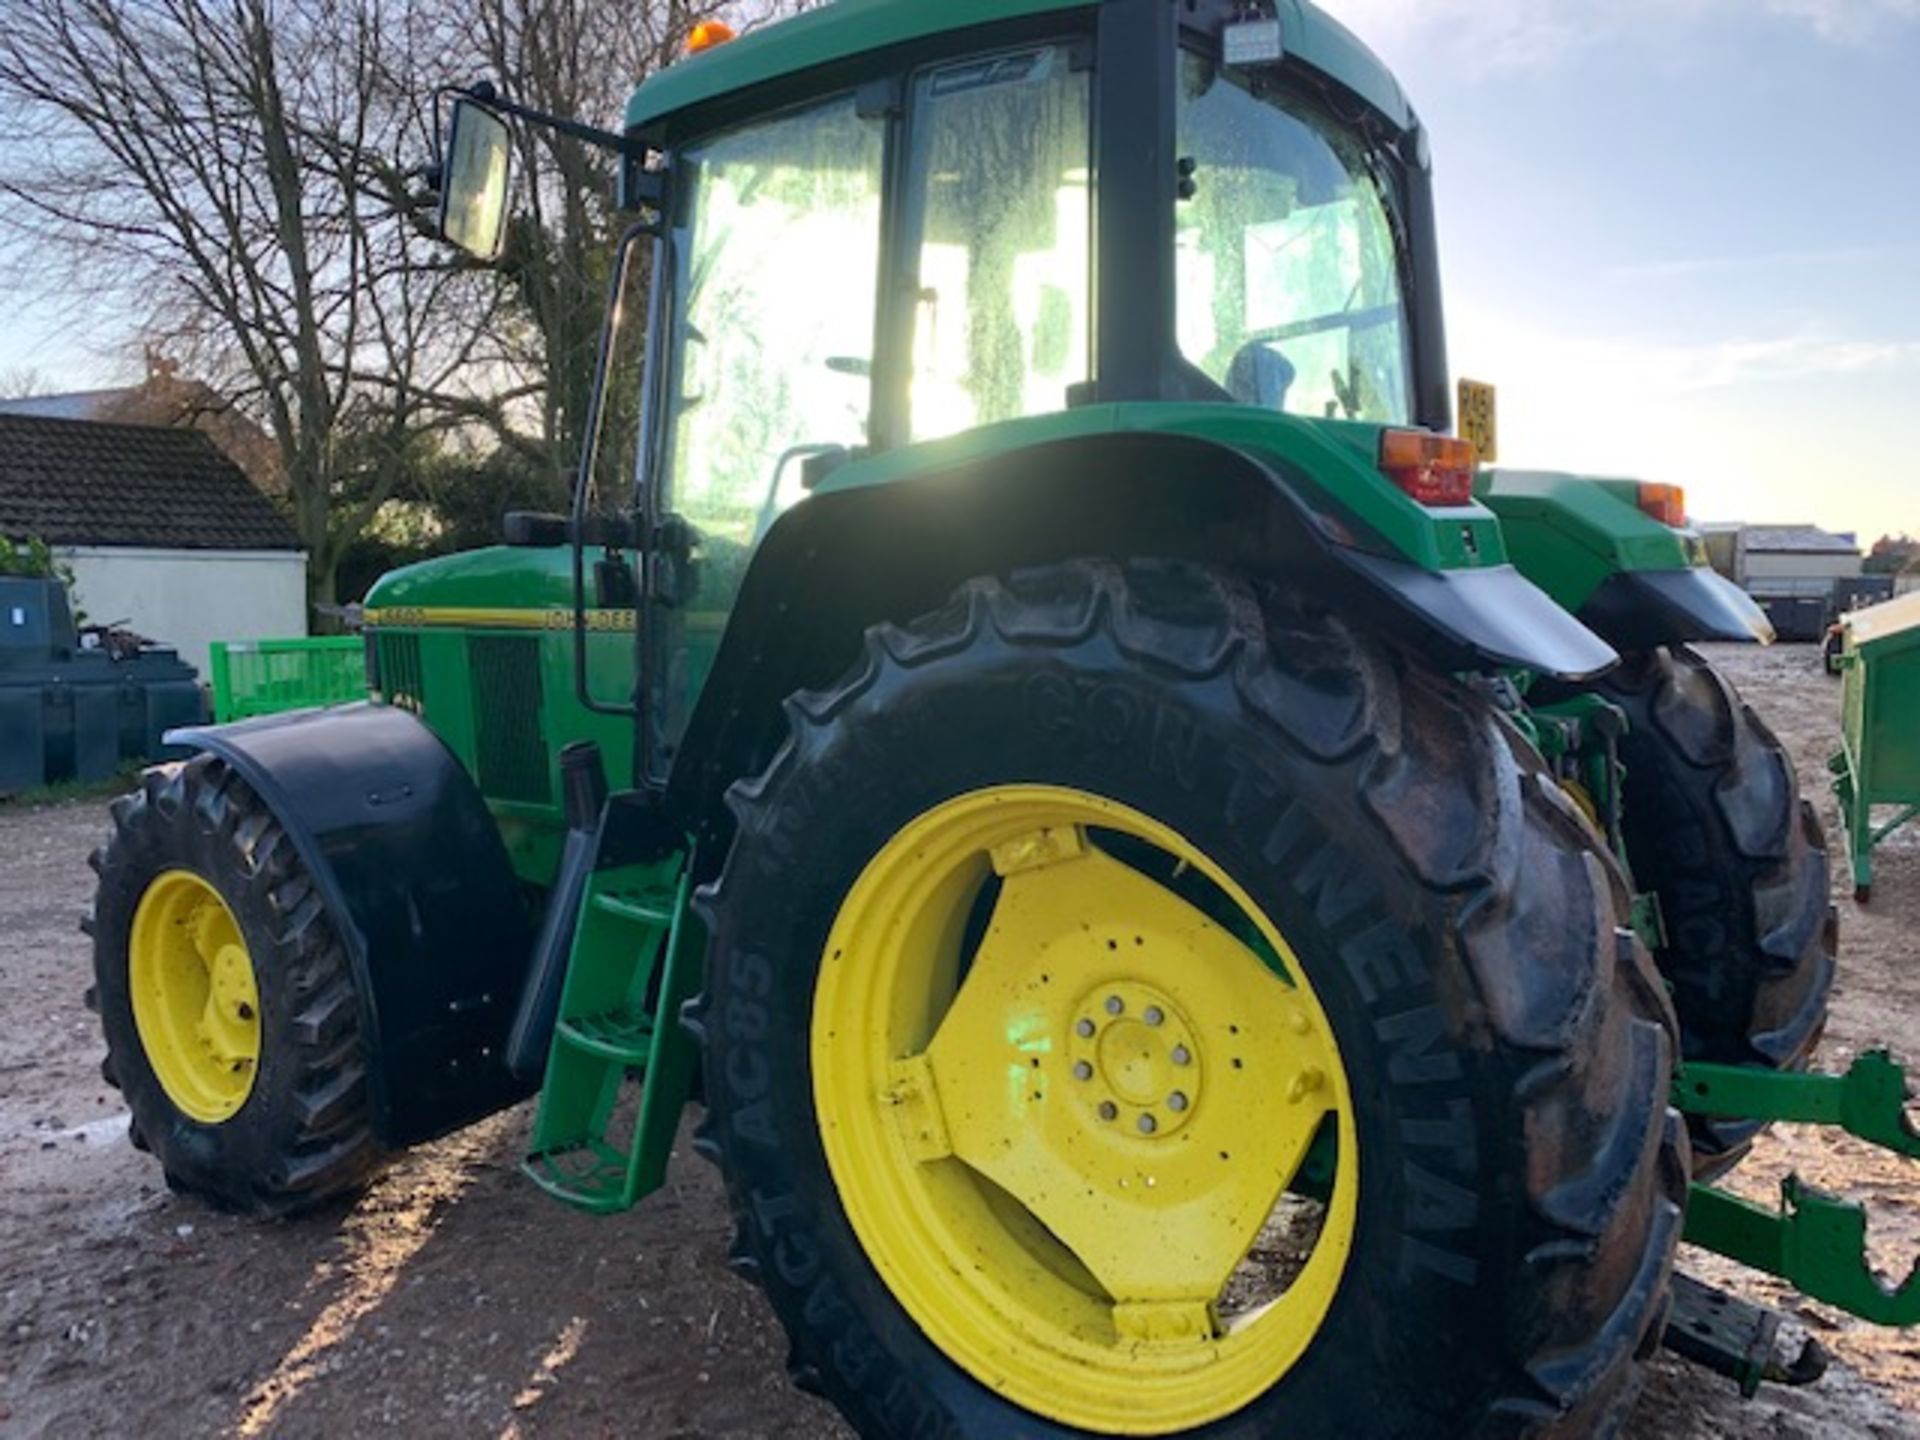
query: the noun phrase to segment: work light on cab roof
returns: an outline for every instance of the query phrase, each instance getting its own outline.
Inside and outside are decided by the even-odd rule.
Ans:
[[[718,19],[706,19],[695,24],[689,34],[686,48],[689,55],[697,55],[736,39],[736,31],[725,22]]]

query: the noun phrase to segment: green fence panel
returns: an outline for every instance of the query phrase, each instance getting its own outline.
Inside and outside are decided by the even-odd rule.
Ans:
[[[342,703],[365,698],[367,692],[364,644],[359,636],[217,642],[211,647],[211,673],[215,718],[220,723],[294,710]]]

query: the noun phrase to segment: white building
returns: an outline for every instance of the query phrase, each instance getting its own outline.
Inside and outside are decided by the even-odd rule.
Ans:
[[[1780,593],[1780,582],[1815,582],[1830,586],[1832,580],[1859,577],[1865,559],[1853,535],[1830,533],[1813,526],[1755,526],[1744,529],[1740,544],[1743,561],[1743,582],[1750,591]]]
[[[207,678],[211,641],[306,635],[306,553],[280,510],[203,432],[0,413],[0,533],[16,541],[43,539],[74,569],[76,600],[90,624],[117,623],[177,650]]]

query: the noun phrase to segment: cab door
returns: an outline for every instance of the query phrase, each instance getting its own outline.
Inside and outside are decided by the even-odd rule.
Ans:
[[[686,547],[672,604],[662,611],[648,650],[654,743],[648,766],[657,775],[669,765],[714,658],[753,550],[781,512],[804,496],[805,463],[812,457],[868,447],[880,261],[886,118],[866,113],[849,93],[726,132],[683,150],[675,157],[675,208],[666,244],[668,294],[655,510]]]

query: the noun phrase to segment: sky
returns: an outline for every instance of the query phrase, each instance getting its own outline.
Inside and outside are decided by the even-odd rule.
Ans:
[[[1499,386],[1502,462],[1682,483],[1696,519],[1819,523],[1862,538],[1920,527],[1920,115],[1909,99],[1920,64],[1920,0],[1323,0],[1395,69],[1431,132],[1453,371]],[[0,373],[31,366],[58,388],[85,388],[127,376],[110,317],[91,318],[0,304]]]
[[[1323,0],[1392,66],[1431,132],[1453,371],[1499,386],[1501,462],[1683,483],[1696,519],[1814,522],[1870,540],[1887,531],[1920,532],[1920,111],[1912,104],[1920,61],[1920,0]]]

